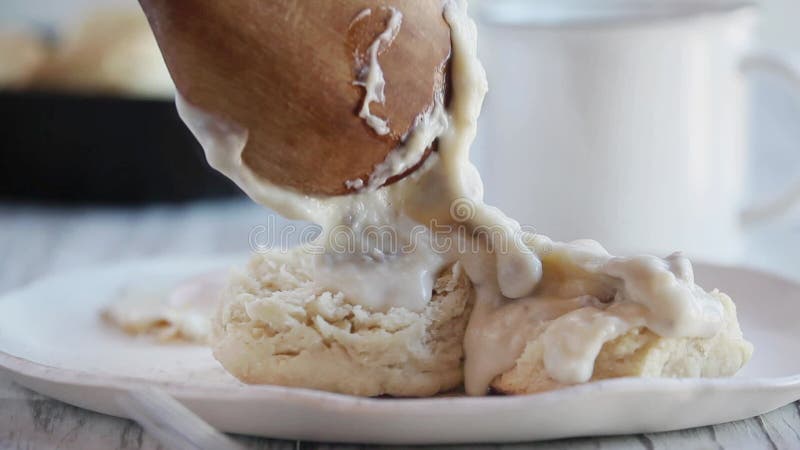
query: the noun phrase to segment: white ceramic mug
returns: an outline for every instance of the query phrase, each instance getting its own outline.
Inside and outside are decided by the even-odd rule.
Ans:
[[[604,2],[503,0],[484,1],[478,5],[481,27],[482,53],[490,83],[477,158],[485,179],[487,200],[540,232],[562,240],[592,237],[618,252],[651,251],[664,254],[678,249],[698,258],[720,261],[736,261],[742,253],[742,205],[746,160],[747,124],[747,68],[766,69],[786,76],[800,88],[800,65],[780,55],[753,52],[752,41],[759,12],[749,3],[686,1],[675,2],[609,1]],[[769,207],[754,209],[748,217],[768,216],[800,195],[791,192]]]

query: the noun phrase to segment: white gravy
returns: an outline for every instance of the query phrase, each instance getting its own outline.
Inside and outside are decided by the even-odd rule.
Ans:
[[[475,288],[475,305],[465,337],[465,387],[469,395],[484,395],[493,378],[512,367],[530,338],[541,334],[546,344],[545,365],[550,376],[561,383],[582,383],[591,377],[594,361],[602,345],[634,327],[646,326],[661,336],[706,337],[717,333],[722,323],[722,306],[694,283],[690,263],[678,253],[665,259],[648,256],[627,258],[611,256],[595,241],[560,243],[522,232],[520,224],[483,201],[483,188],[478,172],[468,159],[487,85],[484,70],[476,56],[477,34],[464,0],[451,0],[443,13],[452,31],[452,101],[445,109],[440,98],[419,118],[415,129],[375,172],[366,185],[350,184],[361,190],[352,195],[336,197],[313,197],[279,187],[257,176],[241,161],[248,134],[247,130],[195,108],[178,95],[176,102],[180,115],[204,147],[210,164],[236,182],[251,198],[289,218],[316,222],[324,232],[306,248],[315,254],[315,282],[325,288],[343,292],[352,302],[377,311],[399,308],[420,311],[430,299],[433,282],[441,270],[457,260],[462,262]],[[369,102],[381,100],[380,67],[377,60],[377,48],[390,42],[401,29],[402,13],[393,11],[386,30],[370,49],[370,63],[366,78],[362,115],[379,135],[383,131],[379,117],[370,119]],[[393,185],[379,188],[389,178],[416,164],[433,141],[438,138],[439,148],[416,173]],[[382,229],[394,238],[379,238]],[[340,245],[352,236],[351,247]]]
[[[374,102],[382,104],[386,101],[384,92],[385,86],[384,74],[378,59],[380,49],[390,47],[399,32],[403,19],[403,14],[395,8],[389,7],[391,15],[386,28],[367,49],[369,61],[363,65],[358,59],[355,63],[361,67],[361,75],[353,84],[364,87],[365,93],[359,115],[378,135],[389,135],[390,129],[387,121],[371,113],[370,105]],[[365,9],[356,16],[353,23],[372,15],[372,9]]]

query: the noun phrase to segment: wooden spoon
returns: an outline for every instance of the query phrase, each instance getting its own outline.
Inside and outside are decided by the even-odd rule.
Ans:
[[[433,104],[434,95],[445,88],[445,72],[451,46],[448,26],[443,17],[444,0],[140,0],[179,92],[193,105],[247,128],[250,134],[242,159],[256,173],[274,183],[317,195],[347,194],[346,180],[366,179],[411,129],[416,118]],[[356,84],[369,58],[369,48],[390,25],[393,9],[402,13],[402,23],[394,41],[379,46],[379,63],[385,79],[385,103],[372,102],[370,112],[388,123],[388,134],[381,135],[359,116],[365,96],[365,88]]]

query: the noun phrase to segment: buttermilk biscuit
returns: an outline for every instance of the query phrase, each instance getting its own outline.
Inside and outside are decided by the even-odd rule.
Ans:
[[[458,264],[446,269],[435,283],[432,299],[424,310],[418,313],[401,308],[394,308],[385,313],[371,312],[350,303],[343,294],[315,287],[306,257],[297,251],[289,254],[255,255],[242,273],[235,274],[224,292],[221,306],[215,317],[212,344],[214,356],[231,373],[244,382],[308,388],[361,396],[429,396],[458,387],[463,381],[463,337],[470,311],[470,283]]]
[[[734,375],[752,356],[753,346],[744,340],[736,315],[735,305],[727,295],[717,292],[712,292],[724,307],[725,320],[722,330],[712,338],[663,338],[644,328],[636,328],[622,336],[605,344],[595,362],[592,380],[626,377],[718,377]],[[514,367],[494,379],[491,385],[495,391],[508,394],[528,394],[565,387],[549,376],[544,368],[543,357],[544,350],[541,339],[537,337],[529,341]]]

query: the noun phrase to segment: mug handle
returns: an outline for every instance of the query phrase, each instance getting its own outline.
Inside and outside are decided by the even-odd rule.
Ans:
[[[783,79],[800,92],[800,54],[793,54],[784,52],[760,50],[752,52],[744,57],[740,64],[740,69],[746,74],[758,71],[772,74]],[[743,225],[747,226],[779,217],[796,205],[800,203],[800,178],[787,189],[780,194],[773,198],[748,207],[742,211],[741,218]]]

